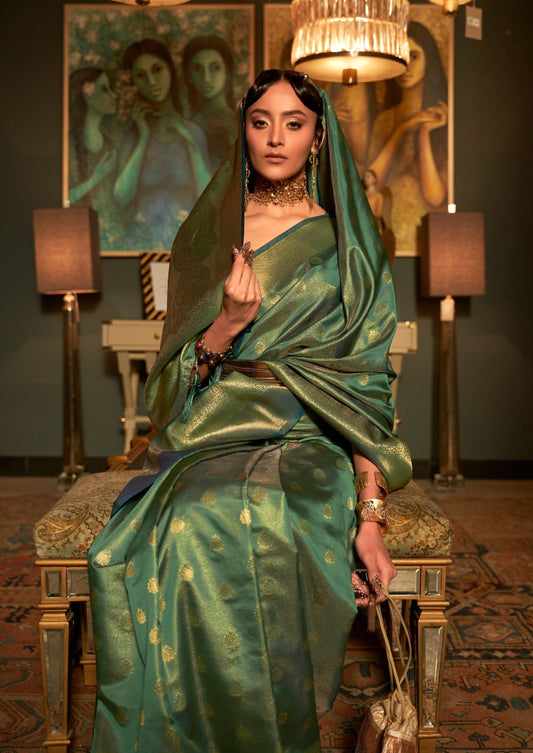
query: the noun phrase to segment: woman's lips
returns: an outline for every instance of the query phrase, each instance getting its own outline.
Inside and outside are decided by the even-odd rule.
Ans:
[[[288,159],[284,156],[279,154],[271,153],[273,154],[266,154],[265,156],[265,160],[269,162],[274,164],[278,164]]]

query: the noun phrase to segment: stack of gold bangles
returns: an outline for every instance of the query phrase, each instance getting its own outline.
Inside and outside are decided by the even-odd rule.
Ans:
[[[382,535],[387,532],[388,526],[388,510],[386,502],[388,491],[387,483],[383,475],[380,471],[375,471],[375,481],[380,490],[380,497],[365,499],[358,502],[355,509],[360,522],[379,522]],[[355,487],[358,499],[361,492],[369,486],[369,471],[363,471],[356,476]]]

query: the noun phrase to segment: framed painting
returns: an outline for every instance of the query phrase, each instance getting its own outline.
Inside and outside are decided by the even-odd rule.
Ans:
[[[166,315],[168,284],[168,280],[170,257],[170,252],[148,252],[140,254],[140,270],[144,315],[145,319],[149,319],[164,320]]]
[[[98,212],[102,256],[135,256],[148,251],[170,251],[176,232],[232,144],[237,132],[237,102],[252,81],[254,54],[254,6],[245,4],[159,7],[118,6],[114,5],[65,5],[64,46],[63,206],[90,206]]]
[[[443,14],[439,6],[428,4],[410,4],[408,31],[411,57],[407,71],[398,78],[387,81],[348,86],[317,81],[329,94],[346,137],[391,258],[419,256],[419,230],[422,217],[430,211],[446,210],[448,204],[453,202],[453,20]],[[273,3],[264,6],[264,67],[290,67],[290,53],[292,42],[291,10],[288,4]]]

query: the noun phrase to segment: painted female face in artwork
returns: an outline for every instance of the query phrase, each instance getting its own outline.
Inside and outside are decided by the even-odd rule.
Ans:
[[[301,174],[304,169],[312,147],[317,147],[316,130],[317,114],[304,105],[288,82],[280,81],[272,86],[252,105],[246,111],[246,139],[250,161],[254,169],[269,181],[285,180]]]
[[[139,56],[134,62],[131,69],[131,74],[132,80],[139,92],[146,100],[156,103],[163,103],[169,93],[171,84],[171,73],[166,63],[154,54],[144,53]]]
[[[207,99],[212,99],[223,93],[226,83],[226,66],[219,52],[213,49],[205,49],[197,52],[191,60],[189,72],[190,78],[193,84],[201,95]]]
[[[424,49],[413,39],[409,37],[410,61],[406,71],[396,79],[399,85],[403,88],[410,88],[415,86],[424,79],[426,72],[426,57]]]
[[[107,74],[103,73],[94,81],[83,84],[82,90],[88,106],[101,115],[111,115],[116,113],[117,107],[117,95],[112,91]]]

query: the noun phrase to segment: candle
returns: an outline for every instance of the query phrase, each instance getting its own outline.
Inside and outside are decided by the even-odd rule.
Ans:
[[[443,299],[441,300],[440,309],[440,321],[453,321],[455,316],[455,303],[454,298],[448,295]]]

